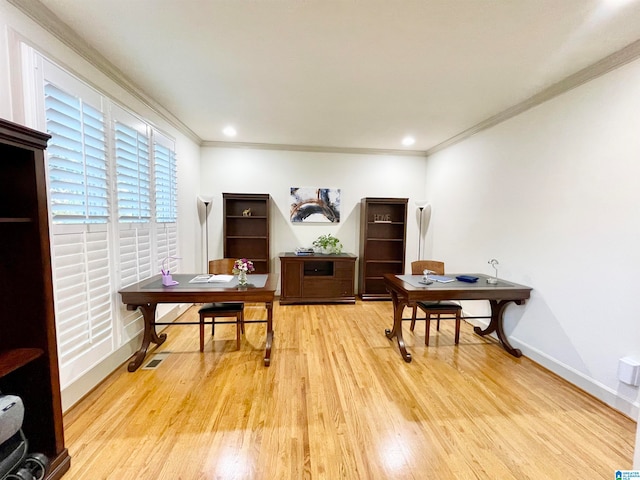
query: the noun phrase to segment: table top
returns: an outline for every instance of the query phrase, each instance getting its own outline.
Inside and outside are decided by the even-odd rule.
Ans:
[[[348,253],[340,253],[324,254],[320,253],[306,254],[299,255],[294,252],[283,252],[278,256],[281,258],[288,257],[292,257],[304,259],[320,259],[343,258],[354,259],[358,257],[354,254]]]
[[[273,273],[267,274],[248,274],[249,285],[244,287],[238,286],[236,278],[229,282],[195,283],[188,283],[192,279],[200,274],[176,274],[172,275],[173,280],[180,282],[176,285],[168,286],[162,285],[162,275],[156,275],[142,281],[119,290],[123,303],[138,305],[145,303],[169,303],[192,302],[237,301],[272,302],[278,285],[278,275]],[[252,277],[255,277],[255,283],[252,283]]]
[[[423,275],[407,275],[385,274],[384,280],[387,287],[410,300],[501,300],[521,300],[530,298],[531,287],[500,279],[497,284],[489,284],[486,280],[493,277],[489,275],[474,273],[454,274],[445,274],[446,277],[453,278],[453,282],[443,283],[434,281],[431,285],[425,285],[418,283]],[[460,275],[466,275],[478,277],[478,281],[473,283],[464,282],[454,279]]]

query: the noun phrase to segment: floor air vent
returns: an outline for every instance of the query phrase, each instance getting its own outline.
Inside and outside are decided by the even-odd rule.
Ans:
[[[141,368],[144,370],[150,370],[157,369],[159,366],[169,354],[171,352],[163,352],[161,353],[155,354],[148,362],[146,365]]]

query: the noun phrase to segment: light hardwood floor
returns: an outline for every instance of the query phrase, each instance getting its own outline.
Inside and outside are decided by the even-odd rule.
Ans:
[[[414,360],[408,364],[402,360],[395,341],[386,340],[384,329],[392,326],[391,302],[359,302],[355,305],[274,306],[275,341],[270,368],[263,367],[264,324],[249,325],[240,351],[236,351],[234,326],[217,326],[215,337],[208,336],[204,354],[199,352],[198,326],[169,326],[168,339],[157,351],[171,352],[157,369],[126,372],[126,364],[65,415],[65,437],[73,465],[63,479],[262,479],[267,480],[330,479],[612,479],[616,469],[631,469],[636,424],[525,358],[513,358],[492,341],[474,335],[471,326],[463,323],[459,347],[453,343],[453,321],[443,321],[439,335],[433,327],[430,347],[424,347],[424,322],[419,322],[413,335],[405,325],[405,337]],[[246,318],[264,318],[264,307],[247,305]],[[186,320],[198,319],[195,306],[182,317]]]

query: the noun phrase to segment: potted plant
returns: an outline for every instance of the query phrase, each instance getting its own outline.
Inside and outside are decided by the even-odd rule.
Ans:
[[[320,235],[313,243],[314,249],[320,253],[329,254],[336,254],[341,253],[343,247],[339,239],[330,234]]]

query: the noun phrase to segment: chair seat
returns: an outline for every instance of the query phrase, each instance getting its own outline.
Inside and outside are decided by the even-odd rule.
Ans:
[[[199,310],[199,314],[206,313],[227,312],[231,312],[242,311],[244,307],[244,303],[226,302],[215,302],[213,303],[204,304]]]
[[[238,350],[240,347],[240,337],[244,330],[244,303],[240,302],[215,302],[206,304],[199,309],[200,325],[200,352],[204,351],[204,332],[205,318],[212,318],[211,322],[212,330],[212,335],[214,335],[216,323],[231,323],[229,322],[216,322],[216,317],[227,317],[231,316],[235,317],[235,321],[237,333],[236,334],[236,343]]]
[[[457,346],[459,342],[462,307],[457,303],[445,301],[436,302],[424,301],[418,301],[415,305],[413,312],[410,329],[413,331],[416,319],[416,309],[419,308],[426,313],[425,345],[429,345],[430,325],[431,316],[433,315],[437,316],[437,329],[439,330],[441,314],[451,314],[455,315],[455,343]]]
[[[463,308],[459,304],[452,302],[444,301],[440,302],[420,301],[416,303],[420,308],[424,309],[435,310],[457,310]]]

